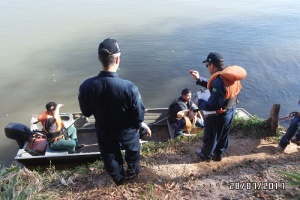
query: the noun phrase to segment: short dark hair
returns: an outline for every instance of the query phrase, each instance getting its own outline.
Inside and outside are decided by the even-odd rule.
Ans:
[[[184,96],[182,95],[186,95],[192,92],[187,88],[186,88],[182,90],[181,95]]]
[[[46,109],[47,111],[51,111],[51,107],[54,106],[54,109],[56,109],[57,103],[55,102],[48,102],[46,105]]]
[[[221,69],[225,67],[225,65],[223,61],[218,61],[220,62],[211,63],[209,64],[213,64],[216,68]]]
[[[114,39],[106,38],[108,39],[102,40],[104,41],[100,43],[98,49],[98,57],[100,62],[102,63],[103,67],[107,68],[109,65],[114,63],[116,58],[116,57],[113,55],[121,52],[120,49],[118,42]]]
[[[99,61],[102,63],[103,67],[107,68],[109,65],[115,62],[115,58],[114,54],[112,54],[106,49],[100,49],[98,52]]]

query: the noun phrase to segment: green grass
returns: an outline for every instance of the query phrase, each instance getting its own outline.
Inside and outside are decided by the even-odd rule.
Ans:
[[[3,168],[1,169],[0,174],[0,187],[1,191],[0,194],[0,199],[6,200],[7,199],[16,199],[20,200],[33,199],[34,196],[38,190],[38,189],[40,185],[37,183],[33,183],[34,181],[33,179],[29,178],[28,174],[32,173],[30,172],[26,173],[26,171],[22,171],[20,166],[11,166],[11,167],[7,169]]]
[[[190,142],[197,141],[203,136],[203,130],[202,130],[195,135],[197,136],[183,137],[179,137],[175,139],[166,141],[167,142],[152,142],[144,143],[141,148],[141,153],[143,156],[147,156],[152,155],[158,153],[163,153],[167,151],[167,150],[171,150],[180,148],[186,145]]]
[[[20,165],[15,165],[8,168],[1,169],[0,174],[0,199],[44,199],[50,199],[57,196],[61,191],[65,191],[64,187],[61,183],[61,178],[66,180],[75,173],[81,177],[88,176],[91,172],[95,174],[95,170],[101,173],[103,169],[103,162],[98,161],[91,164],[86,164],[69,169],[61,170],[57,170],[54,166],[50,166],[45,170],[38,168],[32,171],[27,170],[26,168],[22,169]],[[142,158],[156,154],[177,150],[183,148],[193,142],[200,141],[203,136],[203,130],[202,130],[193,137],[180,137],[175,139],[157,143],[151,142],[145,143],[142,145],[141,152]],[[232,125],[231,134],[241,134],[245,136],[263,136],[267,135],[268,126],[264,121],[256,116],[247,120],[237,117],[235,119]],[[291,184],[299,184],[300,173],[292,173],[280,172],[290,177]],[[149,186],[149,191],[146,195],[148,199],[156,199],[154,192],[154,185],[150,181]],[[282,127],[278,127],[278,133],[281,131]],[[278,136],[274,136],[273,138],[278,138]]]
[[[290,173],[274,169],[276,171],[281,174],[285,175],[284,179],[288,181],[288,183],[294,186],[300,186],[300,173],[298,172],[294,172]]]
[[[243,118],[236,115],[231,127],[230,134],[233,135],[238,135],[257,138],[269,136],[270,134],[270,128],[268,122],[254,115],[252,118],[248,119]],[[200,140],[203,135],[203,129],[193,137],[183,137],[177,138],[173,140],[169,140],[165,142],[150,142],[143,144],[141,152],[143,156],[148,156],[153,154],[166,152],[167,150],[178,149],[184,145],[188,145],[188,143],[196,140]],[[271,137],[271,139],[278,142],[282,134],[280,132],[286,131],[284,127],[278,126],[276,134]]]
[[[285,128],[281,126],[278,126],[277,130],[275,135],[270,134],[270,125],[267,121],[262,119],[255,115],[253,117],[249,119],[245,119],[238,116],[235,116],[235,118],[232,124],[230,132],[233,135],[240,135],[252,137],[264,137],[272,135],[273,139],[278,140],[281,135],[280,131],[281,133]]]

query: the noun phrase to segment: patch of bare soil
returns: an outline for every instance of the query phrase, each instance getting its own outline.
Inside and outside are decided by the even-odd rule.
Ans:
[[[300,190],[298,186],[292,186],[285,180],[283,175],[274,170],[290,172],[299,172],[300,168],[300,164],[299,153],[300,147],[294,144],[289,144],[284,153],[277,153],[277,143],[264,139],[256,139],[244,137],[231,136],[229,143],[229,147],[221,162],[200,162],[193,152],[199,148],[202,142],[200,137],[198,141],[192,142],[186,142],[186,145],[177,149],[172,149],[150,157],[142,157],[141,162],[142,171],[138,177],[120,186],[116,186],[104,170],[94,169],[90,169],[90,177],[74,177],[72,181],[76,182],[72,188],[72,192],[69,197],[73,199],[182,199],[223,199],[300,199]]]

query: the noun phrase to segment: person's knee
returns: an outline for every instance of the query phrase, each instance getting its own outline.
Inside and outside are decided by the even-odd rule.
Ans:
[[[77,136],[77,131],[75,127],[69,127],[68,130],[68,135],[71,136]]]
[[[67,148],[69,152],[70,153],[74,153],[75,151],[76,146],[76,142],[73,140],[68,140]]]
[[[184,118],[183,118],[179,120],[177,124],[177,129],[181,129],[185,126],[186,122],[185,122]]]

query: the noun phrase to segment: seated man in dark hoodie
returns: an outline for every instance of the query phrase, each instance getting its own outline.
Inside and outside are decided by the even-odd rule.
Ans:
[[[190,131],[191,126],[195,125],[199,127],[204,127],[203,118],[198,108],[191,100],[192,92],[188,89],[186,88],[181,91],[181,96],[177,97],[170,105],[168,109],[168,119],[169,123],[176,127],[175,130],[175,134],[174,132],[175,137],[182,136],[185,130]]]

